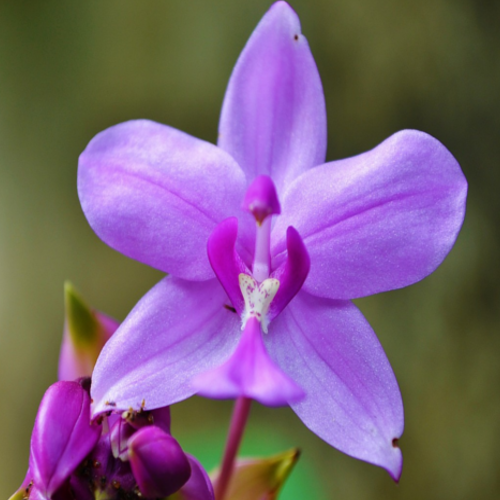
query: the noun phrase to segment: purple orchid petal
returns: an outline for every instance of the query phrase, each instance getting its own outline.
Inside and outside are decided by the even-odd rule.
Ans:
[[[326,164],[305,173],[288,190],[283,200],[283,215],[278,218],[274,231],[273,253],[276,267],[285,257],[285,244],[282,234],[288,225],[293,224],[301,234],[310,256],[312,265],[303,289],[317,296],[339,299],[355,298],[406,286],[421,280],[436,269],[453,246],[464,218],[467,183],[456,160],[440,142],[425,133],[409,130],[397,133],[372,150],[355,157]]]
[[[101,426],[90,423],[90,399],[88,393],[76,382],[61,381],[54,384],[46,391],[39,408],[31,440],[30,469],[36,487],[41,494],[49,497],[58,490],[98,441],[101,431]]]
[[[275,318],[286,306],[300,290],[307,277],[310,267],[310,261],[308,253],[298,232],[291,226],[287,230],[287,257],[286,262],[279,267],[276,271],[271,274],[271,278],[279,279],[280,286],[276,295],[271,303],[269,313],[269,321]]]
[[[235,352],[227,362],[211,371],[199,375],[191,384],[198,389],[198,394],[204,396],[212,398],[236,398],[242,396],[253,399],[265,405],[272,406],[286,405],[300,400],[304,395],[304,391],[273,362],[265,349],[259,321],[254,317],[250,317],[246,324],[242,337]]]
[[[218,145],[234,157],[246,174],[249,181],[261,174],[272,175],[279,194],[283,192],[283,187],[304,171],[324,162],[326,153],[326,115],[324,99],[320,78],[306,39],[301,33],[299,18],[286,2],[281,1],[274,4],[260,22],[247,43],[234,69],[226,92],[221,114]]]
[[[189,397],[196,392],[188,383],[194,376],[223,363],[235,348],[240,336],[240,317],[227,308],[229,300],[222,288],[216,280],[194,283],[167,276],[141,299],[104,348],[94,370],[92,383],[93,413],[97,414],[112,409],[153,409],[169,405]]]
[[[179,490],[188,480],[191,474],[190,462],[180,446],[174,438],[156,426],[150,426],[139,429],[129,440],[129,459],[133,474],[137,482],[142,495],[149,498],[161,498],[169,496]]]
[[[238,277],[240,273],[251,274],[235,249],[238,232],[238,219],[234,217],[225,220],[218,225],[209,237],[207,248],[208,256],[213,270],[221,284],[224,288],[238,315],[241,315],[244,307],[244,300],[241,291]]]
[[[192,455],[186,454],[187,457],[190,463],[191,469],[191,476],[185,485],[177,492],[176,500],[178,495],[180,500],[214,500],[214,494],[212,484],[208,475],[200,463]]]
[[[265,175],[261,175],[256,177],[249,187],[246,193],[243,201],[242,208],[251,213],[260,225],[268,216],[281,214],[281,210],[275,186],[271,178]]]
[[[266,346],[271,356],[306,392],[306,398],[291,406],[307,427],[331,445],[352,456],[383,467],[397,480],[401,474],[402,456],[400,449],[395,446],[403,431],[403,408],[400,392],[393,371],[375,334],[359,310],[351,302],[322,299],[301,291],[270,327],[266,340]]]
[[[205,243],[218,222],[231,215],[244,214],[240,206],[245,192],[245,176],[232,158],[219,148],[170,127],[146,120],[139,120],[119,124],[100,133],[92,140],[80,157],[78,175],[78,188],[81,204],[90,224],[99,237],[113,248],[130,257],[182,278],[193,280],[206,280],[214,277],[206,255]]]

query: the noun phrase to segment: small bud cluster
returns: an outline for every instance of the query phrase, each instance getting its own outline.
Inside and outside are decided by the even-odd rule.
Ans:
[[[60,381],[49,387],[41,402],[36,419],[31,441],[29,468],[22,485],[10,500],[131,500],[165,498],[178,492],[181,500],[213,500],[213,490],[207,474],[194,458],[184,453],[177,441],[170,435],[170,411],[168,407],[146,410],[144,400],[138,412],[131,408],[126,411],[119,410],[114,402],[109,402],[110,411],[91,418],[91,376],[97,356],[105,343],[118,327],[118,323],[87,305],[70,284],[65,284],[66,319],[59,368]]]
[[[168,408],[149,411],[128,411],[121,414],[110,412],[98,418],[96,422],[90,422],[89,378],[73,382],[61,381],[50,387],[41,403],[32,438],[30,466],[27,476],[28,483],[22,491],[22,498],[33,500],[83,500],[90,499],[111,500],[167,497],[182,488],[188,481],[191,475],[191,461],[170,433],[170,416]]]

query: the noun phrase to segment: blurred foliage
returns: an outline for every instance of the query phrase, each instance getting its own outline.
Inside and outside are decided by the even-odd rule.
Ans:
[[[400,484],[395,486],[384,471],[340,454],[309,432],[289,409],[254,408],[245,451],[259,455],[299,446],[304,453],[294,473],[300,480],[285,489],[282,498],[349,499],[495,499],[500,497],[500,342],[499,327],[500,165],[500,2],[492,0],[296,0],[291,2],[300,16],[323,80],[329,116],[329,160],[368,150],[402,127],[422,129],[440,139],[456,156],[470,182],[468,214],[456,247],[436,274],[410,288],[356,301],[379,334],[400,383],[406,407],[406,431],[401,443],[406,463]],[[111,250],[92,233],[80,209],[76,189],[77,156],[97,132],[120,121],[143,117],[166,123],[214,142],[220,107],[230,72],[248,36],[271,3],[263,0],[89,0],[82,2],[0,0],[0,395],[0,497],[6,498],[19,486],[26,470],[31,429],[42,393],[55,378],[64,315],[63,282],[70,278],[95,307],[122,320],[133,305],[162,275]],[[173,408],[174,433],[205,460],[213,461],[221,452],[231,404],[194,398]]]

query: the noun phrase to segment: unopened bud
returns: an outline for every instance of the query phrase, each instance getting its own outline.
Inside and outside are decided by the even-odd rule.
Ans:
[[[274,456],[266,458],[248,459],[241,459],[237,461],[225,498],[225,500],[253,500],[258,499],[275,500],[299,457],[300,453],[298,449],[293,449]],[[218,472],[217,471],[212,479],[215,487]]]
[[[178,491],[188,480],[191,474],[191,468],[187,457],[175,439],[157,426],[149,426],[139,430],[128,440],[129,452],[129,459],[132,471],[142,495],[149,498],[166,497]]]
[[[90,423],[90,397],[78,382],[61,381],[54,384],[47,390],[43,398],[38,411],[31,439],[30,468],[35,487],[40,493],[49,497],[57,491],[94,447],[98,440],[101,433],[101,426]]]
[[[112,335],[119,325],[116,321],[101,313],[90,308],[75,290],[71,283],[65,282],[65,307],[66,315],[64,331],[59,363],[59,380],[74,380],[78,378],[91,376],[93,369],[101,350],[106,342]]]

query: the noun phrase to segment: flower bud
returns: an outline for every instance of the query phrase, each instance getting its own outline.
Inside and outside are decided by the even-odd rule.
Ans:
[[[61,381],[54,384],[47,390],[43,398],[38,411],[31,439],[30,470],[34,485],[41,498],[46,497],[50,498],[63,484],[93,448],[97,442],[101,433],[101,425],[90,424],[90,397],[78,382]]]
[[[97,311],[91,309],[79,295],[70,283],[65,282],[65,304],[66,316],[59,365],[59,380],[74,380],[78,378],[91,376],[95,364],[102,348],[106,342],[112,335],[119,325],[116,321]]]
[[[187,457],[175,439],[158,427],[150,425],[139,430],[128,440],[129,452],[129,458],[132,471],[142,495],[149,498],[166,497],[178,491],[188,480],[191,474],[191,468]]]
[[[254,500],[258,499],[275,500],[299,457],[300,453],[298,449],[293,449],[274,456],[266,458],[248,459],[241,459],[237,461],[225,498],[227,500]],[[213,480],[214,486],[217,481],[217,472]]]

